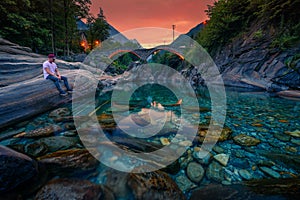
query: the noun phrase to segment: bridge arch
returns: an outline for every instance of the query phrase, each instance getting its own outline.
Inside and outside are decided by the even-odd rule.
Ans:
[[[184,56],[179,52],[172,48],[164,47],[159,47],[154,49],[156,50],[151,54],[149,56],[153,54],[154,53],[164,50],[172,53],[176,55],[182,60],[184,60]]]
[[[111,53],[110,53],[108,57],[111,59],[115,56],[119,54],[126,53],[131,53],[135,55],[139,58],[145,61],[146,61],[149,56],[154,54],[156,52],[160,52],[158,51],[164,50],[172,53],[176,55],[181,59],[183,60],[185,59],[182,53],[176,49],[171,47],[172,46],[157,46],[157,47],[149,49],[137,49],[133,50],[125,49],[119,49],[115,50]]]
[[[118,49],[120,50],[117,50],[111,53],[108,57],[111,59],[115,56],[119,54],[128,53],[130,53],[136,56],[141,59],[143,59],[141,56],[134,51],[130,50],[122,49]]]

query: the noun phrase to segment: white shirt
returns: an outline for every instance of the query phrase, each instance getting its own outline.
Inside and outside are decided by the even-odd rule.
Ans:
[[[49,69],[51,73],[55,74],[56,73],[55,70],[57,67],[57,66],[54,62],[50,63],[49,61],[45,61],[43,64],[43,69],[44,79],[45,79],[47,78],[49,74],[46,72],[45,68],[48,68]]]

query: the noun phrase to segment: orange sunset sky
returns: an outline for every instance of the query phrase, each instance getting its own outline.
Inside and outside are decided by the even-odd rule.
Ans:
[[[149,27],[172,28],[172,24],[176,24],[176,31],[183,33],[187,32],[192,28],[201,22],[207,19],[206,13],[203,11],[207,9],[207,4],[213,4],[214,0],[92,0],[91,12],[95,15],[99,12],[99,7],[102,7],[108,22],[121,32],[136,28]]]

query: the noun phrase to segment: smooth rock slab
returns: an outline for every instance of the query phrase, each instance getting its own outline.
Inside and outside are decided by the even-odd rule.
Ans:
[[[0,146],[0,193],[3,192],[14,189],[16,187],[32,178],[38,174],[38,168],[37,164],[34,160],[27,156],[23,154],[19,153],[4,146]]]
[[[259,144],[261,142],[260,140],[250,136],[248,136],[244,134],[239,134],[241,135],[238,135],[233,138],[234,142],[242,146],[247,146],[247,147],[251,146],[255,146]]]

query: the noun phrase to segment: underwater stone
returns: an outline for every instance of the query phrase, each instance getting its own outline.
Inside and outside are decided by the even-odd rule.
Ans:
[[[238,135],[233,138],[234,142],[242,146],[254,146],[258,145],[261,141],[260,140],[250,136],[248,136],[244,134],[239,134],[241,135]]]
[[[199,183],[202,179],[205,173],[205,171],[201,165],[195,162],[192,162],[188,164],[187,171],[187,175],[189,178],[191,180],[196,183]]]
[[[218,162],[224,166],[226,166],[229,160],[229,155],[223,154],[218,154],[214,156],[214,159],[218,161]]]
[[[277,172],[267,167],[259,167],[260,170],[266,174],[274,178],[280,178],[281,175]]]

